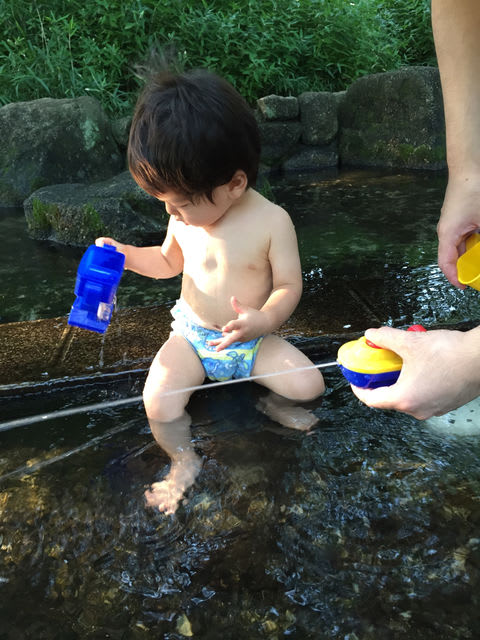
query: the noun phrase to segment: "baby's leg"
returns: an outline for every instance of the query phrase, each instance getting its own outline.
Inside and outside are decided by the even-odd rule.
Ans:
[[[148,505],[168,514],[174,513],[185,492],[194,482],[201,468],[201,459],[195,452],[190,439],[190,418],[184,410],[192,392],[181,391],[168,396],[168,392],[175,391],[201,384],[205,376],[204,370],[198,357],[188,342],[182,336],[172,335],[162,347],[152,363],[143,393],[144,403],[152,434],[157,442],[171,458],[171,469],[163,481],[154,483],[145,494]]]
[[[289,373],[262,378],[258,382],[270,389],[271,393],[256,406],[274,420],[287,427],[302,430],[309,430],[319,420],[311,412],[302,407],[296,406],[296,402],[306,402],[314,399],[324,392],[325,388],[323,377],[318,369],[312,368],[302,371],[291,371],[304,367],[312,367],[313,363],[298,349],[278,336],[270,335],[264,338],[259,348],[252,375],[261,375],[283,371]]]

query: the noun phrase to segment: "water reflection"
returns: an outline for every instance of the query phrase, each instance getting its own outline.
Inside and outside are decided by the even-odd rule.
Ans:
[[[206,459],[198,480],[173,518],[145,508],[143,494],[154,474],[168,466],[169,460],[152,442],[141,407],[76,417],[71,421],[2,434],[2,472],[24,460],[42,460],[107,433],[91,447],[33,473],[3,482],[1,498],[2,539],[0,573],[2,629],[12,637],[104,637],[141,638],[153,637],[250,638],[290,636],[300,638],[403,638],[474,637],[477,626],[476,599],[479,591],[480,449],[478,437],[441,436],[410,417],[372,410],[358,403],[336,369],[327,375],[328,394],[312,408],[321,421],[311,436],[280,428],[255,409],[261,389],[252,384],[197,393],[190,403],[195,448]],[[126,429],[108,438],[109,430],[121,424]]]
[[[77,270],[84,248],[62,246],[54,243],[37,241],[30,238],[27,233],[23,209],[0,209],[0,234],[2,238],[3,248],[0,254],[0,323],[34,320],[68,315],[74,300],[74,287]],[[122,276],[122,294],[118,305],[123,308],[158,303],[164,303],[174,298],[180,290],[180,279],[176,278],[160,283],[128,272]]]
[[[436,239],[435,230],[445,187],[445,176],[441,174],[413,174],[383,175],[378,173],[350,172],[329,180],[309,176],[272,179],[271,187],[276,201],[290,212],[296,225],[303,267],[311,288],[322,286],[322,276],[330,286],[335,286],[335,278],[369,273],[382,279],[385,273],[398,273],[402,266],[428,269],[436,263]],[[27,236],[23,210],[0,210],[0,235],[4,239],[0,262],[0,323],[68,315],[73,300],[73,289],[77,266],[84,250],[35,241]],[[119,290],[119,307],[124,308],[166,303],[176,298],[180,288],[180,279],[156,281],[130,273],[124,273]]]

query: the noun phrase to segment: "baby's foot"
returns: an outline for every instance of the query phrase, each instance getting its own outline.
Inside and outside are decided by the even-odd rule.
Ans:
[[[175,512],[187,489],[194,484],[196,478],[201,470],[202,462],[201,458],[192,452],[175,459],[171,464],[170,471],[163,481],[153,483],[151,489],[146,490],[145,495],[147,506],[156,508],[167,515],[171,515]]]
[[[260,399],[256,406],[257,409],[275,421],[286,427],[303,431],[307,431],[313,427],[319,420],[310,410],[295,405],[292,401],[272,393],[272,394]]]

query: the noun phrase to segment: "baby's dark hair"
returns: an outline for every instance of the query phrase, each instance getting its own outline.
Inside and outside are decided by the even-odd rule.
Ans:
[[[218,186],[228,183],[237,170],[243,170],[247,176],[249,186],[254,185],[257,177],[260,151],[260,139],[258,127],[252,110],[240,94],[225,80],[203,69],[177,74],[164,71],[151,76],[136,105],[131,127],[127,154],[130,171],[135,180],[144,190],[153,195],[172,190],[191,198],[204,195],[211,200],[213,191]]]

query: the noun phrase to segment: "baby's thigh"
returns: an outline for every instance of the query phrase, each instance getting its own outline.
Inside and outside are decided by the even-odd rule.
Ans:
[[[181,414],[189,399],[192,392],[181,390],[202,384],[205,377],[205,373],[200,360],[190,344],[181,336],[173,334],[168,338],[155,357],[150,368],[144,388],[143,395],[146,410],[149,415],[158,413],[161,403],[163,413],[171,415]],[[173,391],[176,393],[169,395],[163,395]]]
[[[287,398],[306,401],[315,398],[326,390],[322,375],[309,358],[293,345],[278,336],[268,335],[263,339],[258,351],[252,375],[265,375],[265,377],[256,381],[277,393]],[[277,374],[270,377],[266,374]],[[279,372],[286,372],[280,375]]]

